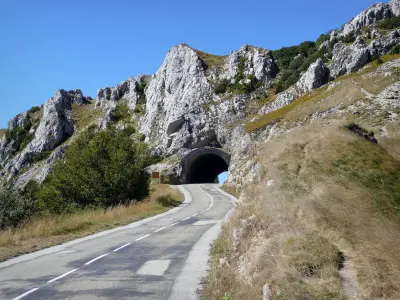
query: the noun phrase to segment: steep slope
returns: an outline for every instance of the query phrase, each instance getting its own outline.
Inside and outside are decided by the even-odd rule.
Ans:
[[[356,73],[340,78],[329,85],[296,100],[278,115],[276,111],[269,114],[269,136],[265,139],[257,139],[243,156],[241,163],[235,162],[232,182],[242,181],[240,202],[236,213],[227,223],[212,252],[211,270],[203,291],[204,299],[260,299],[263,294],[263,299],[400,299],[400,261],[396,251],[400,246],[400,152],[400,118],[400,55],[382,57],[384,64],[373,62]]]

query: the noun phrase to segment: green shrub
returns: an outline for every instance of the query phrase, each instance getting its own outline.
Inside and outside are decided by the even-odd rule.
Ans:
[[[114,114],[114,118],[116,122],[117,122],[121,120],[125,120],[129,119],[131,115],[130,115],[128,106],[124,103],[118,103],[115,108]]]
[[[400,16],[396,16],[391,18],[382,20],[379,26],[382,29],[388,29],[386,30],[394,29],[400,27]]]
[[[222,94],[226,92],[227,90],[228,84],[229,86],[229,82],[226,78],[215,84],[214,92],[217,94]]]
[[[65,160],[58,161],[36,195],[41,208],[54,213],[64,213],[78,208],[93,207],[107,207],[142,199],[148,195],[149,174],[144,170],[152,161],[145,144],[130,139],[130,130],[117,131],[114,127],[109,129],[97,132],[86,132],[76,139],[67,150]]]
[[[31,158],[31,162],[38,162],[48,158],[51,155],[51,151],[44,151],[39,153],[33,154],[35,155]]]
[[[279,79],[275,83],[275,88],[276,92],[282,92],[295,83],[300,79],[301,73],[307,70],[309,66],[319,58],[324,58],[324,52],[318,50],[317,45],[327,39],[329,34],[322,36],[316,43],[310,41],[304,42],[299,45],[290,47],[286,47],[273,51],[272,54],[276,61],[280,72]]]
[[[138,103],[139,104],[145,104],[146,102],[145,89],[147,86],[147,81],[143,81],[139,83],[141,84],[137,84],[135,88],[135,89],[139,96]]]
[[[38,106],[34,106],[30,108],[28,112],[29,114],[33,114],[38,111],[40,111],[40,107]]]
[[[34,134],[29,134],[29,132],[27,129],[19,127],[17,127],[12,130],[7,130],[6,133],[6,138],[8,143],[12,141],[14,141],[14,148],[17,152],[22,149],[26,147],[30,141],[34,138]],[[27,128],[30,128],[29,125]]]
[[[0,230],[9,227],[14,227],[19,225],[27,220],[37,212],[36,202],[31,200],[30,198],[20,194],[18,192],[10,190],[0,190]]]
[[[400,54],[400,45],[397,45],[391,49],[390,54],[394,55],[396,54]]]
[[[330,33],[325,33],[327,34],[321,34],[319,38],[317,39],[316,44],[316,48],[318,49],[320,45],[324,43],[325,41],[329,41],[330,39]]]

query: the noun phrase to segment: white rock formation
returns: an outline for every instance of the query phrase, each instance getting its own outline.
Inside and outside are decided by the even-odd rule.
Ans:
[[[370,61],[370,54],[368,49],[361,37],[357,37],[355,42],[349,46],[343,43],[339,43],[334,46],[333,53],[332,63],[328,66],[331,73],[331,77],[335,78],[342,75],[350,73],[356,71],[366,64]]]
[[[349,22],[345,24],[343,30],[339,36],[348,36],[348,35],[356,32],[359,33],[362,28],[374,24],[383,19],[388,18],[392,16],[392,12],[391,8],[389,4],[380,3],[373,5],[368,8],[360,13]]]
[[[40,121],[38,128],[33,132],[34,136],[31,142],[19,153],[13,156],[10,150],[8,157],[2,156],[2,160],[3,168],[0,175],[6,176],[10,179],[17,174],[24,167],[28,165],[34,155],[44,151],[50,151],[54,149],[73,134],[74,128],[72,118],[72,104],[75,103],[82,105],[88,103],[88,98],[84,97],[80,90],[67,91],[63,90],[58,90],[55,95],[47,101],[43,108],[43,116]],[[9,125],[9,131],[18,123],[11,121]],[[1,149],[7,148],[7,145],[2,145]],[[13,145],[13,140],[8,143]],[[24,126],[23,122],[18,125]]]
[[[391,0],[390,2],[390,6],[392,11],[395,16],[399,16],[400,14],[400,0]]]

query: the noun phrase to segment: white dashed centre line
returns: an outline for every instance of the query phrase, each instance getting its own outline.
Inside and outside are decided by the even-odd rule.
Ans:
[[[181,221],[185,221],[191,218],[192,217],[188,217],[184,219]]]
[[[151,235],[149,234],[146,235],[141,237],[135,240],[136,241],[138,241],[147,237]]]
[[[128,243],[124,245],[112,251],[116,252],[130,245],[132,243]]]
[[[160,231],[166,228],[167,227],[162,227],[154,231],[155,233]]]
[[[197,214],[192,215],[192,217],[196,216],[200,213],[195,213]]]
[[[29,294],[34,292],[38,290],[40,288],[35,288],[31,290],[13,299],[13,300],[17,300],[21,299],[26,296],[29,295]]]
[[[56,281],[74,272],[78,270],[79,269],[74,269],[70,271],[65,273],[62,275],[53,279],[48,281],[48,283],[51,283]]]
[[[91,260],[84,264],[84,265],[88,265],[104,257],[108,255],[109,254],[105,254],[103,255],[102,255]]]
[[[167,226],[170,227],[171,227],[180,223],[181,222],[175,222],[177,223],[172,223],[174,224]]]

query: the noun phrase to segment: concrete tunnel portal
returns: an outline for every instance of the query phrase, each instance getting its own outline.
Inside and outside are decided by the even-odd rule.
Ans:
[[[221,149],[215,148],[206,147],[197,149],[191,152],[183,158],[182,163],[182,183],[190,184],[195,183],[211,183],[215,182],[216,178],[223,172],[227,171],[230,163],[230,155]]]

